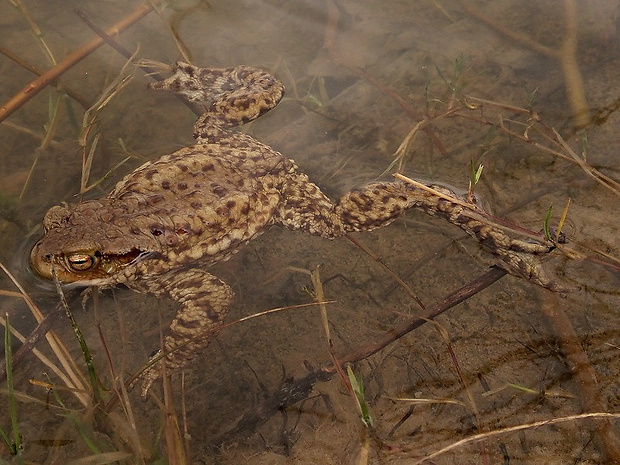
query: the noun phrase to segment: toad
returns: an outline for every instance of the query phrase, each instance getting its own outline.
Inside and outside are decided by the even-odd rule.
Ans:
[[[185,63],[177,63],[172,76],[149,87],[174,92],[205,109],[194,127],[195,144],[144,164],[123,178],[105,198],[52,207],[43,218],[44,235],[31,250],[31,268],[42,277],[80,286],[109,287],[122,284],[136,291],[172,299],[180,307],[165,336],[162,358],[168,370],[184,367],[207,344],[214,331],[221,325],[234,296],[231,287],[208,271],[210,265],[228,258],[243,245],[274,224],[331,239],[355,232],[372,230],[389,224],[409,208],[417,208],[455,224],[479,241],[495,258],[498,265],[514,275],[527,278],[542,286],[554,289],[556,284],[542,272],[537,256],[551,251],[554,245],[544,240],[523,239],[490,221],[483,211],[445,187],[430,185],[415,185],[402,181],[371,183],[347,193],[334,203],[299,170],[294,162],[250,136],[230,129],[258,117],[275,106],[284,94],[283,84],[265,71],[245,66],[226,68],[201,68]],[[160,364],[153,364],[143,375],[143,395],[161,374]]]

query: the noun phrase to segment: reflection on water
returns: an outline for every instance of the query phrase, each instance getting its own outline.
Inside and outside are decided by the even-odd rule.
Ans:
[[[618,166],[615,131],[618,96],[612,92],[617,72],[616,2],[601,0],[576,5],[577,52],[570,57],[560,55],[573,2],[556,0],[524,9],[517,1],[379,2],[252,1],[179,2],[159,15],[151,13],[120,36],[119,42],[138,57],[168,63],[184,58],[203,66],[256,65],[270,70],[286,83],[287,95],[278,108],[245,129],[291,158],[333,197],[382,175],[408,134],[413,136],[399,151],[405,174],[467,188],[473,166],[484,165],[476,190],[496,214],[535,231],[542,229],[546,213],[553,204],[550,226],[556,227],[569,198],[565,251],[544,264],[564,282],[583,288],[557,299],[524,280],[507,277],[436,319],[442,329],[426,324],[352,368],[362,377],[374,431],[364,437],[358,409],[339,376],[316,384],[305,400],[258,420],[252,416],[275,391],[331,360],[320,317],[314,307],[292,309],[227,327],[181,380],[173,376],[172,389],[179,417],[187,420],[189,452],[198,463],[238,463],[251,455],[254,463],[281,463],[285,455],[296,463],[343,463],[370,453],[369,461],[411,462],[472,434],[590,411],[615,413],[618,405],[618,241]],[[458,229],[413,211],[388,228],[355,237],[380,258],[375,260],[345,240],[328,241],[274,228],[213,272],[232,285],[238,297],[228,321],[265,310],[312,302],[315,294],[309,276],[289,269],[320,269],[324,290],[337,355],[362,349],[410,315],[423,314],[416,302],[378,263],[386,263],[427,307],[486,272],[487,258]],[[52,314],[58,301],[50,284],[45,291],[26,272],[27,245],[40,235],[40,219],[52,204],[77,201],[82,171],[82,148],[76,143],[83,123],[84,105],[93,105],[121,71],[126,59],[105,45],[62,75],[60,92],[48,88],[21,107],[0,126],[0,257],[45,314]],[[83,405],[90,405],[90,395],[57,388],[50,395],[40,383],[63,386],[62,378],[30,352],[15,362],[13,381],[18,392],[37,400],[17,402],[17,420],[25,458],[38,463],[60,463],[94,454],[85,437],[91,439],[99,452],[126,451],[130,458],[110,458],[135,463],[175,450],[152,432],[165,426],[163,406],[152,399],[140,403],[136,391],[120,403],[109,404],[110,415],[98,415],[92,430]],[[89,149],[96,134],[100,134],[90,173],[88,199],[106,194],[123,175],[147,160],[190,144],[194,115],[174,98],[147,91],[145,73],[130,67],[131,82],[104,106],[89,136]],[[72,302],[75,317],[92,353],[106,403],[118,397],[115,378],[129,379],[158,344],[160,319],[166,328],[174,310],[168,302],[120,289],[103,293],[80,310],[79,298]],[[73,52],[94,34],[73,12],[76,5],[105,28],[132,13],[138,2],[23,3],[28,12],[4,4],[0,16],[0,46],[43,71]],[[507,458],[524,463],[587,461],[597,464],[614,455],[613,432],[601,421],[572,420],[550,427],[511,433],[452,450],[434,459],[436,463],[479,463],[484,454],[494,463]],[[1,99],[6,102],[33,80],[33,73],[3,55]],[[16,328],[27,335],[37,325],[23,300],[4,292],[0,303]],[[50,324],[82,365],[83,357],[68,322],[57,313]],[[570,373],[576,360],[564,356],[581,345],[592,368]],[[2,394],[0,428],[12,435],[7,393]],[[69,409],[79,419],[78,426],[63,419]],[[16,287],[4,276],[1,289],[14,292]],[[571,342],[567,320],[578,337],[576,346]],[[41,29],[40,37],[31,33],[29,19]],[[8,446],[0,445],[4,459],[10,459]],[[36,347],[53,357],[43,341]],[[437,400],[414,403],[398,398]],[[586,100],[586,118],[578,111]]]

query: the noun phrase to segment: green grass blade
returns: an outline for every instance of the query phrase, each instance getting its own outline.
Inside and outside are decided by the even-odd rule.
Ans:
[[[11,447],[12,452],[19,457],[21,454],[22,447],[17,418],[17,405],[15,396],[12,372],[12,358],[11,337],[9,316],[6,312],[5,317],[6,324],[5,329],[5,353],[6,375],[9,404],[9,412],[11,420],[13,438],[12,445],[9,439],[8,443]],[[3,436],[8,440],[5,433]]]
[[[552,213],[552,206],[550,206],[545,215],[543,223],[543,228],[545,239],[550,240],[552,240],[551,230],[549,225]]]
[[[93,362],[93,359],[85,339],[82,334],[70,308],[61,287],[60,283],[56,277],[54,279],[59,297],[66,314],[70,322],[78,341],[87,366],[90,382],[93,392],[93,398],[95,403],[99,403],[103,400],[103,396],[101,392],[100,385]]]
[[[64,416],[69,419],[74,426],[78,433],[80,437],[84,442],[90,451],[94,454],[101,454],[102,452],[101,448],[97,445],[94,439],[92,439],[95,435],[91,428],[78,418],[76,416],[74,412],[70,412]]]
[[[93,390],[93,397],[95,402],[98,403],[104,398],[101,392],[100,385],[93,362],[93,358],[91,354],[85,339],[78,326],[68,306],[68,316],[79,343],[88,370],[91,386]]]
[[[13,451],[13,445],[8,435],[1,426],[0,428],[0,436],[5,442],[11,451],[12,453]]]
[[[363,382],[361,378],[358,380],[352,370],[350,366],[347,366],[347,375],[352,388],[355,395],[356,402],[358,406],[361,416],[361,420],[364,425],[369,428],[373,428],[373,422],[369,407],[365,400],[365,396]]]

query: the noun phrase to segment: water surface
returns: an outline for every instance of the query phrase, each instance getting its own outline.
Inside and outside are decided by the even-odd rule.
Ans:
[[[577,14],[578,49],[575,56],[588,110],[585,118],[566,91],[567,73],[557,54],[565,39],[565,2],[553,0],[525,8],[517,1],[474,2],[348,1],[214,0],[200,3],[184,2],[140,20],[118,39],[135,56],[170,64],[185,58],[200,66],[254,65],[270,70],[284,82],[288,91],[280,106],[245,130],[290,157],[332,197],[383,175],[409,131],[426,119],[403,153],[403,173],[467,190],[473,166],[484,166],[476,191],[490,212],[537,232],[552,205],[551,226],[556,226],[566,202],[571,199],[565,230],[572,256],[555,253],[544,265],[560,282],[581,289],[559,297],[525,280],[508,276],[436,319],[440,327],[427,324],[352,367],[363,383],[374,429],[367,431],[341,377],[318,383],[305,399],[252,425],[239,421],[277,390],[331,359],[317,307],[293,309],[224,328],[200,359],[187,368],[183,386],[178,375],[171,380],[176,412],[188,434],[188,456],[198,463],[363,463],[366,452],[370,463],[409,463],[477,433],[592,411],[614,413],[618,410],[618,221],[620,206],[618,192],[601,185],[587,170],[619,179],[616,76],[618,63],[617,2],[603,0],[579,2]],[[0,242],[0,257],[45,314],[52,313],[59,300],[52,287],[29,276],[25,258],[46,210],[57,202],[77,202],[82,164],[78,139],[84,111],[78,100],[93,105],[123,69],[126,59],[105,45],[61,76],[61,87],[76,99],[47,88],[0,124]],[[213,272],[232,285],[238,297],[229,321],[264,310],[313,302],[310,275],[292,269],[315,270],[319,264],[328,310],[337,355],[371,345],[380,335],[423,310],[379,263],[345,239],[328,241],[274,228]],[[52,395],[29,379],[63,386],[58,377],[31,352],[13,368],[16,391],[37,398],[16,404],[25,459],[38,463],[63,463],[93,454],[76,425],[62,417],[70,410],[101,451],[127,451],[126,464],[167,455],[159,432],[165,423],[162,405],[129,392],[130,413],[117,406],[111,409],[118,422],[91,424],[76,396],[59,386]],[[144,162],[190,143],[194,115],[174,97],[148,92],[146,73],[130,65],[124,72],[133,79],[101,112],[95,131],[101,134],[89,181],[104,179],[85,196],[104,196],[123,175]],[[428,306],[487,272],[491,260],[456,227],[413,211],[387,228],[356,236]],[[112,389],[116,377],[130,378],[159,344],[159,326],[166,327],[175,309],[171,303],[117,288],[90,300],[83,312],[77,299],[72,305],[103,386]],[[570,420],[550,427],[522,430],[456,448],[433,459],[437,463],[551,463],[604,463],[604,448],[595,433],[601,421]],[[131,13],[139,2],[64,2],[23,3],[57,62],[95,35],[72,11],[78,6],[104,28]],[[22,12],[7,3],[0,6],[0,45],[41,70],[52,67]],[[567,330],[557,327],[568,320],[597,377],[589,395],[565,361]],[[34,79],[33,74],[2,56],[0,98],[4,103]],[[37,324],[21,298],[2,294],[0,303],[17,329],[27,335]],[[58,316],[52,326],[83,368],[82,355],[68,321]],[[2,393],[0,427],[11,432],[7,394]],[[59,110],[51,143],[41,148],[54,109]],[[3,275],[0,288],[15,292],[15,286]],[[0,446],[4,460],[12,460],[6,447]],[[174,40],[175,35],[187,54],[184,58]],[[434,400],[414,404],[401,398]],[[49,355],[49,348],[42,341],[36,346]],[[571,163],[572,151],[583,160]]]

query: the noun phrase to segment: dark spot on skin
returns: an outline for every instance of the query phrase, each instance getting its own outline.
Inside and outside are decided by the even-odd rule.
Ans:
[[[167,180],[163,180],[161,184],[162,189],[169,190],[171,186],[170,183],[171,182]]]
[[[403,209],[398,205],[394,205],[390,212],[390,216],[392,217],[400,215],[403,211]],[[383,208],[383,211],[385,211],[385,208]]]
[[[186,190],[188,187],[187,183],[183,182],[179,182],[177,186],[179,190]]]
[[[152,235],[156,237],[162,235],[164,232],[164,228],[160,225],[153,225],[151,226],[150,227],[150,231]]]
[[[191,202],[190,205],[194,210],[198,210],[198,209],[202,208],[202,204],[201,202],[193,201],[195,202]]]
[[[185,198],[189,199],[198,198],[200,199],[202,196],[202,194],[199,190],[195,190],[190,192],[185,195]]]
[[[437,208],[439,211],[446,212],[450,212],[452,208],[453,204],[453,203],[443,199],[440,199],[437,204]]]
[[[153,176],[158,173],[158,171],[153,169],[148,171],[145,174],[145,178],[150,181],[151,179],[152,181]]]
[[[156,194],[157,195],[153,195],[147,198],[146,201],[148,205],[154,205],[164,200],[164,198],[162,195]]]
[[[212,183],[211,185],[212,191],[216,196],[222,197],[226,195],[228,191],[227,189],[222,186],[218,185],[219,184]]]
[[[215,323],[219,322],[220,320],[220,316],[216,311],[211,308],[208,308],[207,311],[207,315],[210,320]]]
[[[205,172],[209,172],[214,170],[215,169],[213,164],[209,163],[202,166],[202,171]],[[208,152],[211,153],[212,151],[212,149],[208,149]]]
[[[240,100],[236,102],[238,108],[242,110],[247,110],[251,104],[252,102],[252,100],[248,99],[244,99],[246,100]]]
[[[481,223],[475,222],[478,224],[472,225],[468,225],[471,230],[475,235],[479,237],[480,231],[482,230],[483,226]]]
[[[186,165],[182,164],[178,164],[179,169],[183,172],[187,172],[189,168]]]

